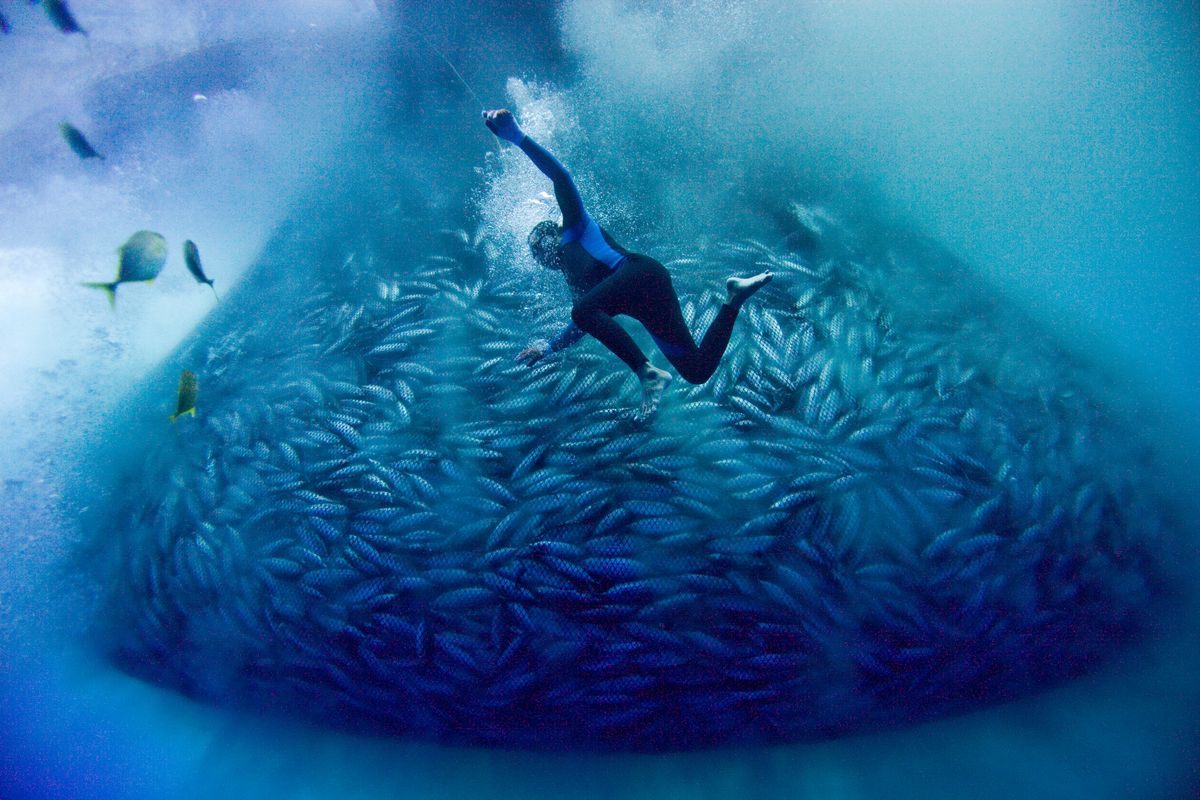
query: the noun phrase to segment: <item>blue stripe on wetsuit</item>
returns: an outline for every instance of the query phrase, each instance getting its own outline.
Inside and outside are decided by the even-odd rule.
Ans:
[[[610,269],[615,271],[625,259],[625,255],[620,254],[607,243],[600,228],[590,216],[584,211],[581,220],[573,226],[562,233],[562,241],[564,245],[577,240],[586,252],[597,260],[607,265]]]
[[[580,222],[562,233],[563,244],[577,240],[587,253],[608,266],[614,271],[620,267],[627,257],[613,249],[606,241],[600,228],[585,211]],[[560,349],[574,343],[584,335],[572,322],[551,344],[552,349]],[[677,357],[682,356],[687,352],[685,347],[665,341],[651,334],[652,338],[663,353],[669,356]],[[555,343],[560,343],[556,348]]]
[[[618,252],[607,243],[598,224],[584,211],[580,221],[562,233],[562,241],[564,245],[577,240],[589,255],[615,271],[624,261],[626,256]],[[549,349],[554,352],[570,346],[582,339],[585,333],[572,322],[557,336],[549,344]]]

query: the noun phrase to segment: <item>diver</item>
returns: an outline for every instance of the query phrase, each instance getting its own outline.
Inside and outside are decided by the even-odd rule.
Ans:
[[[643,393],[642,418],[652,414],[673,376],[653,366],[630,335],[612,318],[625,314],[643,324],[663,354],[685,380],[697,385],[706,382],[715,371],[727,347],[738,312],[747,299],[773,278],[769,271],[749,278],[730,277],[726,282],[727,296],[698,347],[685,323],[667,268],[653,258],[625,250],[587,214],[578,190],[566,169],[547,151],[522,131],[510,110],[483,111],[485,124],[495,135],[519,147],[542,173],[551,179],[562,216],[561,227],[550,221],[540,222],[527,237],[533,257],[544,267],[563,272],[573,297],[572,322],[552,341],[536,344],[522,351],[516,359],[530,365],[552,352],[567,348],[589,333],[629,366],[639,377]]]

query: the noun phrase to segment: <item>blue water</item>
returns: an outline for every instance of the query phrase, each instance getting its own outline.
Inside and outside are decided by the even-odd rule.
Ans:
[[[913,226],[962,256],[983,279],[1027,309],[1067,348],[1110,369],[1129,404],[1159,422],[1146,432],[1170,464],[1166,493],[1187,498],[1197,427],[1197,230],[1197,14],[1151,7],[1043,9],[1022,5],[968,11],[950,3],[860,4],[808,9],[785,4],[565,4],[557,8],[444,6],[435,14],[357,3],[278,4],[73,5],[89,37],[61,37],[35,9],[3,7],[14,31],[0,41],[8,81],[2,95],[0,278],[3,282],[4,538],[2,577],[5,725],[0,740],[0,796],[420,797],[593,795],[680,796],[982,796],[1177,797],[1194,788],[1197,700],[1190,677],[1198,660],[1186,606],[1159,637],[1086,677],[1038,697],[909,729],[824,743],[673,756],[553,756],[356,739],[291,722],[199,706],[123,676],[73,645],[85,639],[93,590],[61,565],[78,533],[59,496],[91,476],[79,473],[134,386],[210,311],[213,298],[184,272],[174,251],[185,237],[197,241],[219,290],[233,286],[301,199],[344,190],[365,154],[395,151],[397,180],[457,227],[464,205],[475,203],[499,235],[501,256],[515,259],[536,198],[536,179],[496,167],[498,152],[475,118],[474,100],[441,59],[446,57],[489,105],[513,105],[574,167],[595,212],[620,231],[642,231],[639,208],[666,209],[658,230],[665,241],[696,237],[730,224],[719,188],[751,177],[766,188],[782,170]],[[75,282],[110,278],[115,246],[143,226],[167,235],[175,260],[152,287],[123,287],[116,314]],[[79,163],[53,127],[64,117],[85,131],[107,160]],[[347,239],[357,230],[378,220],[346,220]]]

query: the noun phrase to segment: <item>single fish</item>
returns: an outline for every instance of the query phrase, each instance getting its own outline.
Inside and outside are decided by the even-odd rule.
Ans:
[[[195,416],[195,406],[198,394],[198,385],[195,375],[191,371],[185,370],[181,374],[178,390],[177,407],[175,414],[170,416],[170,421],[175,421],[177,417],[187,414]]]
[[[0,31],[6,34],[10,32],[10,28],[9,24],[7,20],[1,12],[0,14]]]
[[[106,290],[111,305],[115,307],[115,290],[120,283],[145,281],[150,282],[158,275],[166,261],[167,253],[166,241],[160,234],[143,230],[134,234],[118,249],[119,259],[118,275],[115,281],[109,283],[101,282],[86,282],[81,285],[93,288]]]
[[[183,252],[186,266],[191,273],[199,283],[207,284],[214,291],[214,295],[219,300],[218,296],[213,285],[213,280],[206,277],[203,271],[197,247],[191,240],[186,240],[183,244]]]
[[[64,34],[80,33],[86,36],[86,32],[78,23],[64,0],[43,0],[43,6],[52,23]]]
[[[59,126],[60,133],[73,152],[82,159],[97,158],[103,160],[104,156],[97,152],[86,139],[82,132],[66,121],[60,121]]]

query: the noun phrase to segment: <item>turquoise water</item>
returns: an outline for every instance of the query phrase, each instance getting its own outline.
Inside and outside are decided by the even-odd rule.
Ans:
[[[79,653],[95,592],[60,560],[79,535],[59,495],[91,477],[80,466],[128,407],[127,393],[211,310],[213,297],[173,262],[153,287],[122,287],[116,314],[75,282],[109,278],[114,247],[142,226],[198,243],[219,289],[233,287],[284,219],[304,221],[305,202],[373,188],[360,166],[385,155],[400,193],[457,228],[467,218],[491,226],[500,258],[515,259],[540,187],[503,159],[477,122],[473,99],[446,67],[443,54],[489,105],[511,105],[569,161],[597,214],[634,236],[652,207],[661,241],[689,241],[738,223],[717,188],[751,183],[770,195],[780,174],[801,175],[809,190],[914,226],[960,255],[983,281],[1027,309],[1056,339],[1088,362],[1104,364],[1168,463],[1166,494],[1186,497],[1196,420],[1195,318],[1197,77],[1191,17],[1140,7],[1094,11],[1008,6],[970,12],[931,4],[839,7],[566,4],[556,9],[446,8],[436,16],[331,3],[306,5],[76,9],[90,37],[59,38],[33,10],[6,10],[15,30],[2,41],[15,84],[4,93],[3,266],[5,297],[5,508],[6,773],[12,785],[48,795],[433,796],[625,793],[639,795],[958,796],[964,791],[1066,796],[1187,796],[1196,704],[1187,679],[1197,658],[1186,637],[1168,635],[1044,696],[922,726],[826,743],[675,756],[549,756],[354,739],[287,722],[201,707],[129,679]],[[56,137],[60,117],[84,129],[107,160],[80,163]],[[347,252],[380,226],[406,216],[400,207],[392,218],[345,220]]]

